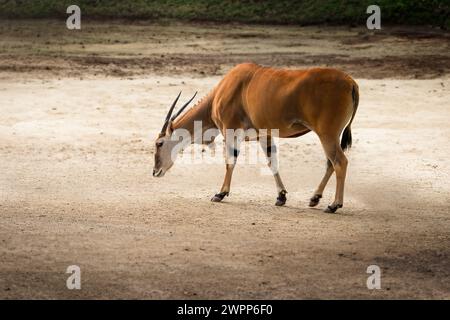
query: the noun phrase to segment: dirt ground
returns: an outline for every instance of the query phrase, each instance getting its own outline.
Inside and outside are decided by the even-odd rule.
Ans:
[[[450,62],[449,35],[433,30],[388,28],[376,33],[360,28],[334,28],[189,24],[85,23],[80,31],[65,31],[63,21],[1,21],[0,26],[0,265],[0,298],[153,298],[229,298],[242,299],[355,298],[376,299],[401,298],[450,299],[449,137]],[[360,85],[360,105],[353,126],[354,145],[348,154],[349,165],[344,208],[335,215],[322,212],[334,195],[334,178],[330,181],[319,208],[307,208],[308,200],[324,173],[324,154],[315,134],[280,142],[280,172],[289,193],[286,207],[274,207],[276,192],[273,178],[261,173],[264,165],[239,164],[234,173],[231,195],[222,203],[210,203],[209,198],[219,190],[224,173],[224,164],[177,164],[161,179],[152,178],[153,140],[174,97],[182,89],[185,98],[197,90],[204,96],[234,64],[250,60],[267,65],[294,68],[322,65],[336,66],[352,74]],[[82,290],[66,289],[66,269],[70,264],[81,267]],[[368,265],[381,267],[381,290],[369,290],[366,286]]]

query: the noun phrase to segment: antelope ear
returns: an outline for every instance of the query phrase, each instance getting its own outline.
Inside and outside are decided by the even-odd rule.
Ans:
[[[173,129],[173,123],[174,122],[170,121],[169,122],[166,129],[166,136],[170,136],[169,137],[172,135]]]

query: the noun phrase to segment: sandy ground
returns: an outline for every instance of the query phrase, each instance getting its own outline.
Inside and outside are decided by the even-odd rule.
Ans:
[[[78,48],[70,41],[46,44],[46,39],[30,40],[41,22],[1,22],[0,75],[0,213],[0,298],[282,298],[425,298],[450,299],[449,141],[450,131],[448,127],[450,90],[448,43],[448,35],[399,32],[371,36],[377,40],[369,47],[354,51],[364,31],[288,27],[111,25],[87,25],[110,31],[105,37],[119,40],[115,45],[93,41],[105,34],[99,31],[80,36],[88,53],[82,53],[71,63]],[[241,163],[235,171],[231,196],[222,203],[210,203],[209,198],[219,190],[224,172],[223,164],[178,164],[162,179],[152,178],[153,141],[169,104],[180,89],[187,95],[197,90],[204,96],[220,79],[220,75],[236,60],[251,58],[254,49],[257,62],[300,67],[315,63],[296,54],[297,50],[316,55],[320,65],[329,58],[344,69],[355,70],[361,96],[360,106],[353,126],[354,146],[348,154],[349,165],[344,208],[336,215],[320,211],[332,200],[335,180],[331,180],[318,209],[307,208],[308,200],[323,175],[325,160],[318,138],[312,134],[296,139],[283,140],[280,146],[280,173],[289,192],[287,206],[279,208],[273,205],[276,195],[273,179],[261,173],[264,166]],[[82,272],[82,290],[67,290],[65,269],[70,265],[79,265]],[[375,264],[382,269],[382,290],[368,290],[366,268]],[[196,59],[199,48],[180,44],[180,34],[204,44],[216,38]],[[147,35],[142,41],[120,43],[126,36],[138,32]],[[285,45],[295,37],[304,50]],[[175,39],[157,45],[152,36]],[[346,52],[343,61],[330,58],[338,51]],[[232,50],[230,34],[234,34],[239,44]],[[408,61],[422,61],[422,65],[409,68]],[[381,63],[378,69],[370,66],[377,58]],[[46,53],[36,53],[37,49],[48,46]],[[392,60],[379,58],[380,54],[390,55]],[[88,63],[93,52],[97,60]],[[177,62],[165,64],[172,56]],[[142,61],[137,68],[132,61]]]

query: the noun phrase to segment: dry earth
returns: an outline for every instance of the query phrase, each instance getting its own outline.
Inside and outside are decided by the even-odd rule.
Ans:
[[[0,298],[382,298],[450,298],[449,143],[450,92],[448,35],[427,30],[388,29],[376,35],[361,29],[310,28],[230,25],[166,25],[110,23],[89,23],[78,33],[59,30],[58,22],[9,21],[0,23],[0,196]],[[289,192],[286,207],[273,207],[276,195],[273,178],[260,173],[264,165],[240,164],[235,171],[231,196],[219,204],[208,201],[220,186],[224,172],[223,164],[176,164],[162,180],[151,177],[153,147],[152,142],[170,102],[181,88],[186,96],[196,90],[205,95],[220,79],[220,75],[235,63],[245,60],[281,66],[335,65],[355,75],[360,86],[361,102],[353,127],[354,145],[350,152],[345,207],[335,216],[321,212],[333,196],[334,178],[330,182],[319,209],[307,208],[308,200],[324,172],[325,159],[317,138],[312,134],[296,139],[283,140],[280,147],[280,171]],[[66,267],[75,264],[82,268],[82,290],[66,289]],[[368,290],[366,268],[374,263],[382,269],[382,290]]]

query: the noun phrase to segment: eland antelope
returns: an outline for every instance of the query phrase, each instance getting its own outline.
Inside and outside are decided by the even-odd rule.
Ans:
[[[348,161],[343,151],[350,147],[352,142],[351,125],[358,107],[359,93],[358,85],[350,76],[338,70],[330,68],[314,68],[303,70],[287,70],[270,68],[251,63],[246,63],[235,66],[207,96],[182,115],[183,111],[193,99],[195,95],[173,116],[172,113],[180,95],[174,101],[165,119],[162,129],[155,142],[155,160],[153,176],[161,177],[172,167],[176,155],[181,148],[179,138],[172,138],[176,129],[184,129],[194,138],[194,122],[202,121],[201,130],[218,129],[225,138],[226,172],[222,187],[219,192],[212,197],[211,201],[219,202],[229,195],[232,174],[239,152],[239,143],[230,143],[225,132],[229,129],[255,129],[257,133],[265,129],[277,129],[280,138],[295,138],[312,131],[318,135],[326,156],[326,172],[310,200],[309,206],[313,207],[319,204],[324,189],[332,174],[336,171],[336,188],[334,200],[324,211],[332,213],[343,206],[344,186]],[[270,163],[276,160],[276,151],[273,147],[273,136],[267,133],[264,137],[257,136]],[[287,191],[277,170],[272,170],[278,191],[276,206],[285,205]],[[208,144],[213,142],[213,138],[196,142],[193,138],[190,143]]]

